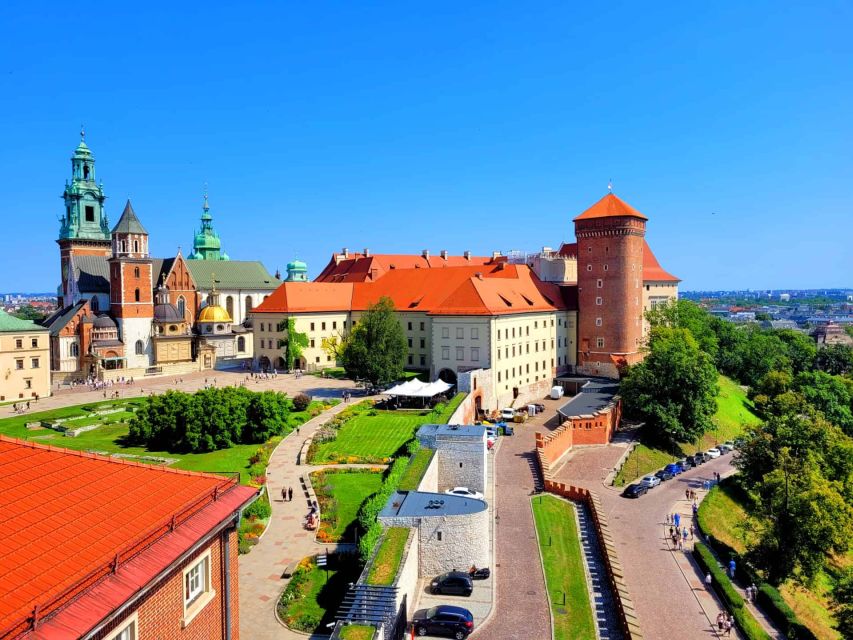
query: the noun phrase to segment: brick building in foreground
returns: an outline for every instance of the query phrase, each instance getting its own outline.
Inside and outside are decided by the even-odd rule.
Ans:
[[[3,514],[0,536],[0,639],[7,640],[111,640],[239,638],[237,532],[240,511],[257,496],[256,489],[239,485],[236,479],[163,468],[25,442],[0,436],[0,510]]]

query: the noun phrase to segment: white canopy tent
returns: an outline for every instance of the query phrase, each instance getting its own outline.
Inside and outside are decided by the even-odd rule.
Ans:
[[[439,379],[430,383],[423,382],[416,379],[412,379],[389,389],[384,392],[387,395],[403,397],[410,397],[431,398],[446,392],[454,386]]]

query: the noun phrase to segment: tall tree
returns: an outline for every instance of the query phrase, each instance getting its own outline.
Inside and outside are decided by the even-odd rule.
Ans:
[[[839,344],[825,346],[819,350],[817,356],[817,366],[821,370],[834,375],[841,375],[853,371],[853,350],[850,346]]]
[[[815,365],[815,361],[817,354],[817,348],[814,340],[807,335],[799,331],[788,329],[774,331],[774,334],[782,340],[786,345],[790,362],[794,373],[798,373],[812,370]]]
[[[304,349],[309,345],[309,339],[307,334],[296,331],[295,318],[289,317],[286,321],[287,338],[280,344],[284,349],[284,359],[288,369],[294,369],[302,355]]]
[[[685,299],[677,299],[657,306],[646,313],[646,317],[651,327],[660,327],[681,328],[689,330],[697,342],[700,348],[714,358],[718,351],[718,339],[712,327],[714,318],[706,311],[693,302]]]
[[[709,354],[699,348],[696,340],[688,329],[659,326],[651,330],[647,355],[643,362],[630,368],[621,383],[620,390],[627,414],[644,421],[658,439],[671,442],[691,442],[713,427],[712,417],[716,410],[717,372]]]
[[[365,379],[375,385],[393,382],[401,377],[407,350],[405,334],[395,312],[393,303],[388,297],[382,297],[376,304],[369,307],[360,320],[352,330],[341,354],[342,363],[349,377],[356,379]]]

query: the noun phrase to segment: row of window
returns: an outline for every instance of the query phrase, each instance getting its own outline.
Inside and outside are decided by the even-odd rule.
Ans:
[[[426,356],[424,355],[420,355],[419,358],[419,363],[421,367],[426,366]],[[408,356],[408,364],[413,366],[414,362],[414,357],[411,353]]]
[[[503,377],[508,381],[516,377],[516,367],[511,367],[513,368],[504,370]],[[528,362],[525,366],[523,371],[521,366],[517,367],[518,375],[529,374],[530,372],[530,365]],[[539,361],[534,362],[534,372],[538,372],[540,370]],[[543,360],[541,365],[542,371],[547,371],[546,360]],[[502,382],[502,371],[497,371],[497,381]],[[557,366],[562,366],[562,357],[557,358]],[[551,367],[555,367],[555,362],[554,358],[551,358]]]
[[[479,361],[479,347],[470,347],[470,360],[475,362]],[[463,361],[465,349],[464,347],[456,347],[456,361]],[[442,347],[442,360],[450,360],[450,347]]]
[[[36,369],[40,368],[40,358],[34,357],[30,359],[30,369]],[[15,365],[16,370],[25,370],[25,359],[21,358],[15,360],[16,367]]]
[[[475,340],[479,340],[479,328],[473,326],[470,330],[470,335],[471,339]],[[456,327],[456,339],[464,339],[464,327]],[[450,327],[442,327],[442,338],[446,339],[450,337]]]
[[[23,338],[15,338],[15,349],[23,349],[24,340]],[[31,340],[31,348],[38,348],[38,338],[34,336]]]

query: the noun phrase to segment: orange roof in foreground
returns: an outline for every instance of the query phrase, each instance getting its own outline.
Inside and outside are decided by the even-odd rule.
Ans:
[[[243,503],[254,490],[238,486],[228,478],[117,460],[86,453],[55,448],[0,436],[0,512],[3,517],[0,542],[0,635],[32,614],[34,606],[38,604],[44,616],[50,614],[50,605],[83,595],[88,590],[80,587],[81,578],[108,567],[118,553],[122,563],[152,544],[168,536],[168,524],[174,515],[179,525],[192,515],[204,513],[214,502],[214,495],[234,494]]]
[[[378,254],[366,256],[360,253],[348,253],[346,258],[341,254],[335,253],[323,271],[315,278],[315,282],[363,282],[375,280],[396,269],[437,269],[447,267],[458,267],[484,265],[494,260],[490,257],[478,256],[449,256],[442,258],[440,254],[427,257],[417,254]]]
[[[361,311],[385,297],[390,298],[398,311],[426,312],[436,315],[493,315],[564,309],[565,305],[558,286],[540,282],[527,265],[517,265],[501,262],[486,265],[427,269],[423,268],[391,270],[378,280],[371,282],[343,283],[315,283],[285,282],[253,311],[260,313],[285,313],[335,310],[344,311]],[[321,291],[326,293],[321,299]]]
[[[679,278],[670,274],[663,269],[653,253],[647,241],[644,240],[643,261],[643,280],[654,282],[680,282]]]
[[[578,216],[574,218],[574,221],[599,218],[612,217],[633,217],[648,221],[647,217],[610,192]]]

